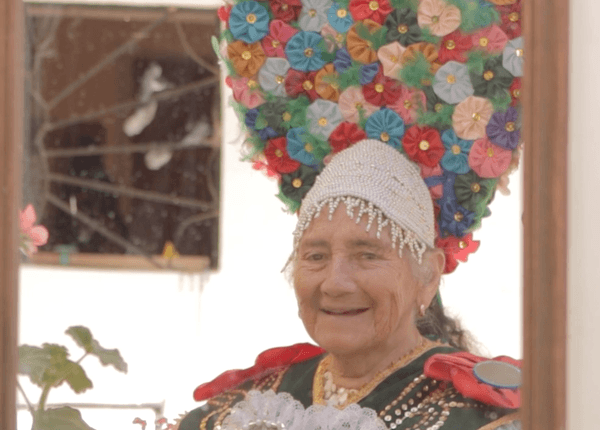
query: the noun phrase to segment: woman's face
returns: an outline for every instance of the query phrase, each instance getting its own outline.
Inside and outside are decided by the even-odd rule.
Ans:
[[[386,351],[414,338],[416,330],[415,319],[419,304],[419,283],[412,273],[407,248],[403,253],[404,258],[399,257],[397,248],[392,248],[389,227],[383,229],[380,240],[376,236],[377,226],[374,222],[369,232],[365,230],[368,217],[364,216],[359,224],[347,216],[345,206],[340,204],[329,221],[324,207],[321,215],[313,220],[300,241],[294,272],[294,286],[301,318],[309,334],[316,343],[331,353],[342,355],[365,352]]]

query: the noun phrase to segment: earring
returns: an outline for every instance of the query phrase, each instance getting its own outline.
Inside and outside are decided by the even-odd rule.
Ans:
[[[425,316],[425,305],[423,304],[421,304],[419,310],[419,314],[421,317]]]

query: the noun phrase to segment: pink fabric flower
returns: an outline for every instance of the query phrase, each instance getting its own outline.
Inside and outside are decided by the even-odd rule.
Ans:
[[[511,162],[512,156],[512,151],[504,149],[492,143],[485,137],[474,142],[469,153],[469,165],[481,178],[496,178],[502,175],[508,168]]]
[[[270,33],[262,39],[261,44],[266,55],[270,57],[281,57],[285,58],[284,48],[289,39],[296,34],[298,30],[282,21],[276,19],[271,22],[269,26]]]
[[[344,40],[344,35],[338,32],[332,27],[328,23],[321,28],[321,35],[324,39],[328,52],[333,52],[333,51],[342,47]]]
[[[472,36],[472,40],[473,46],[491,53],[499,53],[503,51],[508,41],[508,36],[504,33],[500,27],[496,25],[492,25],[481,30]]]
[[[260,87],[258,83],[257,79],[251,79],[244,77],[232,78],[232,87],[234,99],[249,109],[254,108],[264,103],[264,99],[260,91]]]
[[[456,6],[449,4],[443,0],[422,0],[419,5],[417,12],[417,17],[419,28],[428,27],[433,35],[442,37],[456,30],[461,25],[461,12]]]
[[[395,79],[399,79],[402,66],[401,60],[402,56],[407,49],[398,42],[396,41],[383,46],[377,51],[377,55],[383,67],[383,74],[388,77]]]
[[[43,246],[47,243],[49,236],[48,230],[42,225],[35,225],[37,218],[36,212],[30,203],[20,214],[20,230],[21,234],[20,249],[24,254],[30,257],[37,252],[39,246]]]
[[[443,171],[439,163],[436,166],[432,167],[423,164],[419,164],[421,172],[421,177],[424,179],[434,176],[443,176]],[[443,193],[443,184],[441,183],[429,188],[429,191],[431,195],[433,200],[436,200],[442,197]]]
[[[470,96],[457,105],[452,117],[453,124],[453,128],[457,136],[466,140],[472,140],[484,137],[486,136],[486,127],[494,111],[491,102],[485,98]]]
[[[406,124],[411,124],[415,122],[418,116],[419,112],[426,110],[426,97],[423,91],[415,89],[413,89],[403,86],[399,97],[396,102],[389,106],[393,110],[400,115]]]
[[[366,101],[360,87],[349,87],[340,94],[338,101],[338,105],[344,119],[349,122],[358,123],[360,120],[359,110],[362,110],[362,113],[366,119],[372,114],[380,108]]]

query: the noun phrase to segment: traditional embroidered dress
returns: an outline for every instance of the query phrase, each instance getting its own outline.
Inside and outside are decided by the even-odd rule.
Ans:
[[[432,430],[517,430],[521,428],[517,410],[519,399],[518,391],[494,388],[478,381],[444,358],[449,357],[468,357],[476,362],[481,359],[466,353],[457,353],[456,349],[440,343],[427,340],[422,345],[389,367],[360,389],[347,391],[332,389],[335,393],[331,397],[331,383],[327,377],[330,357],[319,348],[306,344],[266,351],[258,358],[255,367],[246,370],[227,372],[212,382],[198,387],[195,393],[196,400],[209,399],[205,405],[190,412],[180,423],[179,430],[216,430],[284,428],[345,430],[374,428],[397,430],[411,429]],[[431,378],[423,370],[441,362],[450,377],[455,382]],[[457,386],[474,397],[486,400],[488,404],[462,395]],[[337,417],[328,404],[327,398],[341,411]],[[368,410],[361,415],[360,408],[373,410],[371,419]],[[274,393],[288,393],[291,397],[281,394],[277,400]],[[308,418],[297,418],[298,413],[305,413]]]

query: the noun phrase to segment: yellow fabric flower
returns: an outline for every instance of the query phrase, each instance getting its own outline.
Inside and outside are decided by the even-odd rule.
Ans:
[[[449,4],[443,0],[422,0],[419,5],[417,12],[417,17],[418,23],[420,28],[428,27],[433,35],[441,37],[451,33],[459,27],[461,23],[461,12],[456,6]]]

